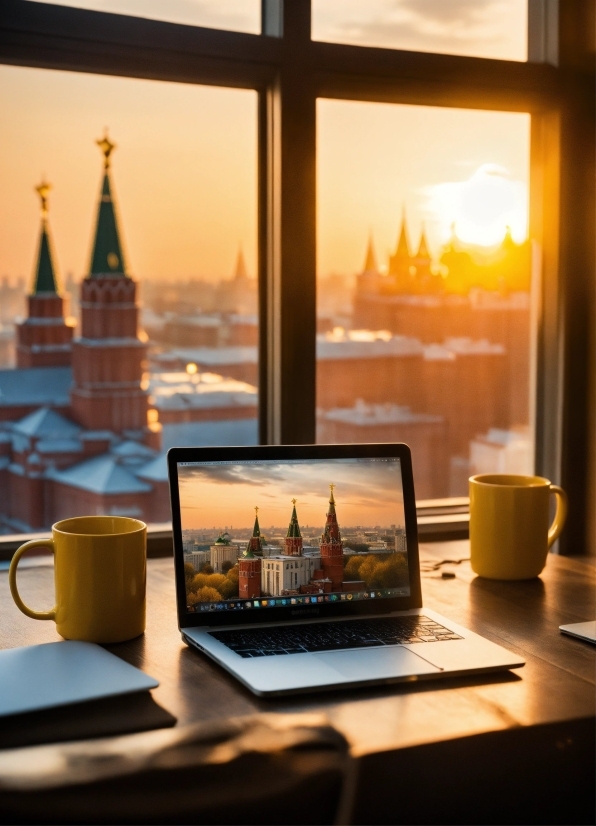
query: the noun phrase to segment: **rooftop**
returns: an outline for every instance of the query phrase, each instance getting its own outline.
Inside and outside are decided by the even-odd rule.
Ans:
[[[69,393],[72,382],[72,369],[68,367],[39,367],[23,369],[0,369],[0,407],[9,406],[30,405],[56,407],[64,407],[70,404]]]
[[[56,439],[64,440],[78,435],[81,430],[79,426],[51,408],[44,406],[26,416],[20,420],[12,424],[11,430],[18,434],[35,438]]]
[[[118,462],[117,458],[109,454],[104,454],[62,470],[49,469],[47,473],[48,477],[63,484],[105,495],[132,493],[142,493],[151,491],[150,485],[144,483]]]

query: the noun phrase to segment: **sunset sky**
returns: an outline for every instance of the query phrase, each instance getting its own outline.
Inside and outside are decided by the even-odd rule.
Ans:
[[[101,173],[101,156],[95,144],[106,126],[118,147],[113,156],[113,181],[131,273],[141,279],[229,278],[240,245],[245,253],[249,275],[256,273],[256,92],[5,66],[0,66],[0,181],[0,276],[32,276],[39,226],[39,207],[34,188],[44,174],[53,186],[50,196],[50,219],[59,270],[79,278],[87,272]],[[374,238],[380,265],[395,245],[403,206],[407,209],[411,244],[417,246],[422,223],[426,225],[432,250],[436,253],[454,221],[459,236],[475,243],[495,243],[510,224],[518,241],[526,236],[529,157],[529,115],[323,100],[318,102],[318,273],[353,273],[361,269],[369,232]],[[445,15],[445,0],[376,0],[365,5],[369,16],[363,20],[359,5],[348,1],[338,23],[338,3],[322,0],[314,5],[313,29],[322,37],[365,41],[385,20],[387,29],[410,39],[401,47],[423,48],[423,37],[438,51],[455,50],[488,55],[505,48],[507,19],[519,40],[526,0],[449,0],[450,16]],[[240,1],[226,5],[207,0],[176,0],[166,7],[174,20],[254,30],[254,6]],[[151,1],[80,0],[76,5],[157,16],[164,5]],[[503,56],[523,60],[520,44]]]
[[[301,528],[323,525],[328,507],[330,483],[334,483],[337,516],[340,527],[404,525],[400,462],[371,462],[352,460],[330,460],[314,463],[262,463],[249,465],[179,466],[179,482],[183,529],[218,529],[225,526],[233,533],[233,527],[246,528],[254,523],[254,507],[259,506],[259,523],[263,533],[272,526],[285,526],[291,521],[292,499],[296,498],[297,515]]]

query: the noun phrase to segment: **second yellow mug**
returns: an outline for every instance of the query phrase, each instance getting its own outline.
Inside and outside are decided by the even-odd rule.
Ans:
[[[469,478],[470,510],[470,535],[471,567],[476,574],[485,578],[507,580],[520,580],[533,578],[539,575],[545,566],[549,549],[562,532],[567,517],[567,497],[564,490],[542,477],[502,474],[481,474]],[[549,527],[549,500],[553,493],[558,501],[553,522]]]
[[[140,635],[145,629],[146,555],[146,525],[140,521],[129,517],[89,516],[62,520],[53,525],[51,539],[33,540],[24,544],[14,553],[9,572],[9,582],[12,595],[17,607],[30,618],[42,620],[55,620],[58,633],[66,639],[102,643],[114,643],[124,641]],[[26,550],[34,547],[48,547],[54,552],[55,607],[49,611],[36,611],[27,606],[21,599],[17,586],[17,570],[19,559]]]

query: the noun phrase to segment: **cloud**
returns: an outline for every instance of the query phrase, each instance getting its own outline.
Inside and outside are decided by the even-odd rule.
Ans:
[[[340,495],[344,504],[350,504],[353,500],[359,504],[377,505],[381,497],[389,496],[393,500],[402,501],[401,476],[398,463],[372,462],[340,459],[299,463],[290,462],[286,463],[268,462],[249,464],[195,465],[179,467],[179,479],[181,487],[201,483],[230,486],[253,486],[260,489],[258,496],[272,498],[312,497],[316,499],[328,496],[330,482],[336,484],[336,496]]]
[[[346,0],[339,8],[329,7],[315,15],[315,23],[320,25],[320,37],[345,42],[358,43],[395,48],[456,53],[460,52],[488,56],[496,52],[505,56],[511,49],[511,0],[392,0],[374,0],[365,4],[351,0]]]
[[[287,473],[282,465],[260,464],[242,464],[198,465],[179,467],[178,475],[181,484],[198,480],[203,480],[215,484],[268,486],[273,481],[282,481],[287,478]]]

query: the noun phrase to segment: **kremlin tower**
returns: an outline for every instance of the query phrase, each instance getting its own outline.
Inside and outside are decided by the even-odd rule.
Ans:
[[[332,581],[332,591],[341,591],[342,587],[344,571],[343,560],[343,543],[341,537],[335,509],[335,503],[333,491],[335,485],[331,484],[329,504],[324,531],[320,543],[321,567],[327,577]]]
[[[392,277],[397,292],[407,292],[411,277],[410,267],[412,266],[411,257],[407,236],[405,210],[404,209],[399,237],[395,253],[389,257],[389,264],[388,275]]]
[[[263,554],[261,537],[258,519],[258,507],[255,507],[255,520],[252,537],[248,541],[247,547],[243,555],[238,559],[239,577],[239,597],[245,599],[252,599],[261,596],[261,571],[262,565],[261,558]]]
[[[284,541],[284,550],[283,552],[285,556],[301,556],[303,551],[303,541],[299,527],[295,505],[297,500],[292,499],[293,509],[291,519],[289,525],[287,534]]]
[[[107,430],[132,438],[140,438],[154,447],[159,447],[159,432],[148,429],[148,393],[141,387],[147,346],[138,335],[138,306],[136,302],[136,282],[128,275],[112,192],[110,173],[110,157],[116,146],[106,136],[97,143],[104,157],[104,173],[89,275],[81,283],[81,337],[74,341],[72,359],[74,385],[71,393],[72,415],[87,430]]]
[[[41,199],[41,229],[37,264],[32,289],[28,297],[28,318],[17,325],[17,368],[69,366],[71,359],[71,344],[75,327],[64,319],[64,300],[59,291],[48,221],[48,196],[51,186],[43,181],[36,189]]]

